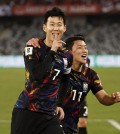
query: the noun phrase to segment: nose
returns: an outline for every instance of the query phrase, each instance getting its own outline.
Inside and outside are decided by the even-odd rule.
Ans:
[[[83,47],[82,50],[86,52],[87,50],[88,52],[87,48]]]
[[[57,25],[55,25],[53,29],[56,30],[58,30],[59,29]]]
[[[83,47],[82,51],[83,49],[83,52],[88,53],[88,49]]]

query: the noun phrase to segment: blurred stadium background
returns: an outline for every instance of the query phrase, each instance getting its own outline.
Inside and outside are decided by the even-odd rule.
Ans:
[[[27,40],[33,37],[44,37],[44,34],[42,30],[43,14],[49,9],[55,6],[59,7],[66,13],[67,19],[67,30],[63,38],[65,39],[72,34],[80,33],[85,35],[87,44],[88,44],[89,54],[92,61],[92,66],[100,75],[105,89],[108,89],[108,94],[115,90],[119,90],[120,76],[120,0],[0,0],[0,68],[0,93],[0,134],[10,134],[10,122],[12,109],[15,102],[20,92],[24,87],[24,68],[9,68],[11,63],[11,58],[15,57],[14,64],[19,64],[17,58],[18,56],[22,56],[23,49]],[[88,130],[89,134],[95,133],[98,134],[120,134],[120,115],[119,117],[120,109],[120,103],[110,107],[105,107],[100,105],[90,93],[88,97],[88,103],[89,107]],[[111,125],[109,122],[110,119],[116,121],[118,125]],[[109,62],[106,68],[101,68],[102,64]],[[96,69],[97,62],[103,62]],[[2,64],[7,64],[7,68],[2,68],[5,66]],[[96,56],[100,56],[100,58],[98,57],[96,62]]]

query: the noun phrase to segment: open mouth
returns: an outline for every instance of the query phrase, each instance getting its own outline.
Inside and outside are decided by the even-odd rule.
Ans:
[[[81,55],[81,56],[85,61],[87,59],[87,55],[85,54]]]

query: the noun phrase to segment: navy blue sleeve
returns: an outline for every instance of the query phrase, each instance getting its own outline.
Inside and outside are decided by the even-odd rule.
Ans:
[[[54,56],[55,52],[50,50],[46,55],[44,51],[42,48],[35,48],[31,46],[28,47],[26,47],[24,53],[24,57],[25,67],[28,72],[29,70],[29,74],[30,73],[32,78],[35,80],[39,80],[43,78],[47,72],[52,63],[54,59]]]

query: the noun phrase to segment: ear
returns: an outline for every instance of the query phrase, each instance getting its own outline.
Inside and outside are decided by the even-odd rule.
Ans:
[[[47,32],[46,31],[46,26],[47,25],[43,24],[43,31]]]

